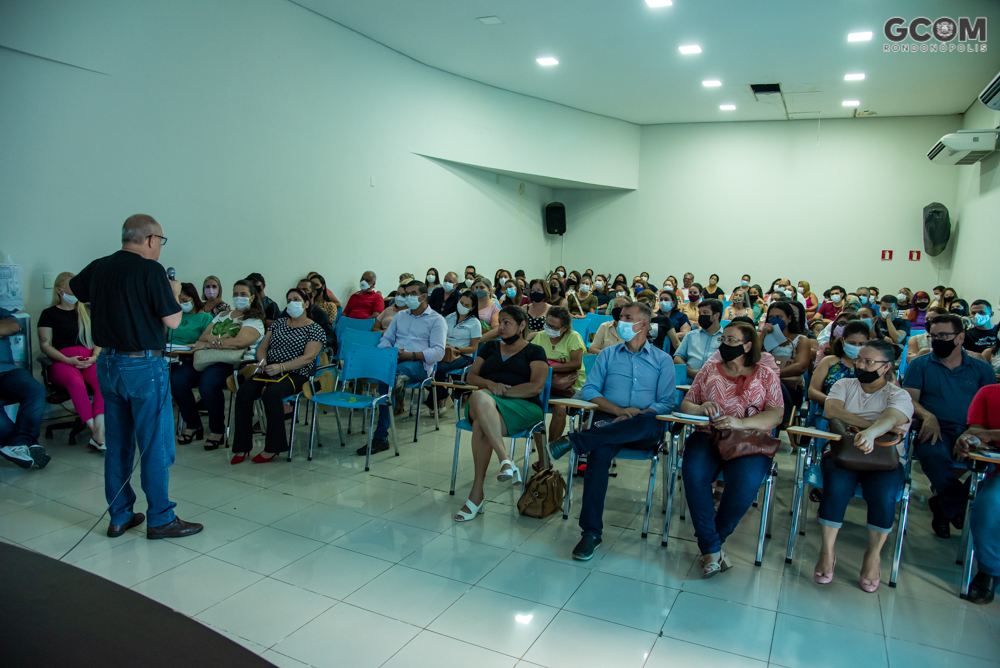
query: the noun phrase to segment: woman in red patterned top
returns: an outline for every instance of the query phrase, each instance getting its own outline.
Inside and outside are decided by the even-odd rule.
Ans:
[[[706,364],[698,373],[680,408],[682,412],[710,417],[712,426],[721,429],[758,429],[770,431],[782,421],[783,403],[779,377],[774,371],[760,364],[760,345],[753,325],[736,320],[724,329],[719,350],[722,361]],[[691,517],[702,556],[703,577],[709,577],[732,566],[722,549],[723,542],[733,531],[751,505],[766,474],[770,469],[772,459],[761,455],[749,455],[723,461],[711,437],[709,426],[701,426],[687,439],[683,463],[683,480]],[[718,511],[714,507],[712,485],[720,473],[724,471],[725,485]]]

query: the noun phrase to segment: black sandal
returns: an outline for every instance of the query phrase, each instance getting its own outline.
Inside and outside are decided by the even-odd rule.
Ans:
[[[206,439],[204,445],[204,449],[207,451],[218,449],[222,444],[224,440],[223,437],[219,439]]]
[[[195,440],[200,440],[204,437],[203,429],[199,429],[190,434],[185,434],[183,433],[178,436],[176,442],[180,445],[186,445],[191,443]]]

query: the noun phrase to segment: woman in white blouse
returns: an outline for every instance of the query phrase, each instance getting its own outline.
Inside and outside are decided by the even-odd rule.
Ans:
[[[444,359],[438,363],[434,381],[445,382],[449,380],[448,373],[471,365],[482,337],[482,325],[478,313],[478,301],[472,292],[466,291],[461,296],[454,312],[445,317],[447,328],[446,350]],[[449,406],[447,388],[435,387],[436,403],[433,392],[427,399],[427,405],[433,417],[435,410],[442,412]]]

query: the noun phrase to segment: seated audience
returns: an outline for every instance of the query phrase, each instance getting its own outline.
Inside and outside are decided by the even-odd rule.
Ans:
[[[932,291],[933,294],[931,304],[930,302],[930,307],[937,307],[942,306],[942,295],[946,286],[940,285],[934,287]]]
[[[312,304],[307,311],[307,316],[324,330],[326,337],[326,346],[335,349],[337,344],[335,329],[332,321],[325,310],[316,304]],[[310,280],[304,279],[297,284],[297,289],[312,297],[313,285]],[[279,313],[279,319],[287,316],[287,312]]]
[[[342,315],[349,318],[365,320],[373,318],[384,310],[385,306],[383,298],[375,291],[376,279],[375,271],[367,271],[362,275],[360,283],[360,290],[351,295]]]
[[[676,298],[673,291],[664,289],[659,294],[659,301],[653,305],[653,315],[648,338],[655,347],[662,350],[670,355],[680,347],[681,339],[675,328],[675,317],[687,319],[675,307]],[[664,346],[669,340],[669,347]],[[691,326],[688,324],[688,332]]]
[[[808,391],[808,399],[820,407],[824,405],[831,388],[838,380],[855,377],[855,362],[861,349],[870,339],[870,329],[866,324],[857,320],[845,320],[842,313],[836,322],[845,324],[836,325],[827,353],[817,365],[811,375]]]
[[[994,326],[991,321],[992,313],[991,305],[987,300],[979,299],[972,302],[970,309],[971,313],[968,326],[965,332],[965,339],[963,347],[970,352],[981,353],[997,344],[998,326]]]
[[[592,292],[592,282],[589,277],[583,276],[575,293],[566,297],[569,304],[569,311],[572,317],[577,318],[584,318],[591,313],[597,313],[598,305],[598,299]]]
[[[957,438],[965,429],[969,407],[976,392],[983,386],[995,384],[996,378],[990,365],[964,351],[962,347],[965,335],[960,318],[949,314],[936,317],[928,330],[933,353],[917,357],[907,367],[903,383],[913,399],[916,418],[922,421],[916,440],[916,451],[923,470],[932,484],[935,494],[928,502],[932,515],[932,528],[938,537],[950,538],[949,522],[960,531],[963,527],[967,494],[964,485],[953,477],[954,465],[951,455]]]
[[[593,293],[596,297],[598,301],[598,305],[599,309],[605,307],[611,299],[608,280],[606,276],[602,274],[598,274],[594,278],[593,284],[594,288]]]
[[[809,321],[815,318],[820,304],[819,300],[815,293],[811,291],[811,287],[808,281],[800,280],[797,287],[798,295],[801,300],[806,312],[806,317]]]
[[[13,358],[10,337],[21,332],[21,321],[6,309],[0,308],[0,456],[22,468],[44,468],[51,458],[39,444],[40,424],[45,404],[45,389],[28,371],[17,366]],[[16,422],[11,420],[2,406],[19,403]]]
[[[868,286],[869,296],[869,303],[873,304],[878,303],[880,297],[880,293],[879,289],[875,286]]]
[[[612,298],[609,302],[605,310],[605,315],[612,315],[612,312],[615,306],[616,301],[620,298],[626,299],[628,303],[632,302],[631,294],[625,282],[616,282],[613,288],[612,294]]]
[[[548,377],[549,366],[542,348],[528,342],[526,338],[526,315],[520,307],[507,307],[501,311],[496,329],[500,337],[483,345],[467,376],[467,382],[479,388],[472,393],[465,409],[465,416],[472,428],[471,446],[474,460],[474,478],[468,499],[454,517],[455,521],[470,521],[482,512],[485,504],[484,483],[491,456],[494,452],[500,462],[499,482],[521,482],[521,471],[511,459],[505,445],[505,437],[532,427],[544,421],[540,397]]]
[[[846,291],[840,285],[835,285],[830,288],[830,300],[820,305],[817,311],[818,315],[828,322],[832,322],[842,310],[844,306],[844,299],[846,295]]]
[[[673,328],[679,343],[692,329],[689,318],[680,310],[676,295],[676,290],[665,286],[660,294],[658,306],[658,313],[668,315],[673,326]],[[679,344],[672,350],[676,350]]]
[[[913,294],[912,306],[907,312],[907,318],[911,324],[911,328],[926,328],[926,323],[927,312],[930,305],[930,297],[925,291],[919,291]]]
[[[899,293],[896,295],[898,311],[903,312],[913,309],[914,293],[908,288],[904,287],[900,289]],[[873,291],[870,287],[870,293]]]
[[[566,308],[568,305],[565,296],[565,286],[562,280],[555,273],[548,277],[550,297],[548,303],[553,306],[560,306]]]
[[[988,349],[982,353],[983,360],[990,364],[997,376],[997,382],[1000,383],[1000,352],[998,352],[998,345],[995,344],[993,347]]]
[[[960,301],[954,288],[948,287],[942,290],[938,305],[951,312],[952,305]]]
[[[386,331],[393,318],[400,312],[407,309],[406,303],[405,286],[411,279],[407,279],[391,294],[395,295],[386,307],[375,319],[371,331],[377,331],[382,332]]]
[[[343,306],[339,300],[333,292],[327,287],[326,291],[326,295],[329,301],[336,305],[338,310],[342,310]],[[319,273],[311,270],[306,276],[307,279],[312,280],[313,277]],[[258,291],[261,295],[260,291]]]
[[[701,555],[702,577],[710,577],[732,566],[721,547],[756,498],[759,489],[772,464],[772,458],[762,455],[750,455],[723,460],[708,425],[699,425],[686,441],[683,464],[684,489]],[[711,417],[711,427],[719,430],[758,429],[770,432],[781,422],[783,410],[782,395],[778,375],[760,364],[760,346],[754,329],[749,323],[738,321],[729,324],[723,332],[720,348],[721,361],[707,365],[695,378],[680,407],[680,412]],[[713,487],[720,473],[724,473],[725,484],[717,513],[714,506]]]
[[[49,377],[52,382],[67,389],[74,408],[80,420],[93,432],[88,447],[100,451],[105,450],[104,403],[97,376],[96,360],[101,350],[92,340],[89,308],[75,297],[69,285],[69,279],[75,275],[71,272],[62,272],[55,279],[51,306],[42,311],[38,323],[38,337],[41,350],[52,360]],[[88,385],[93,395],[93,401],[88,395]]]
[[[978,569],[970,584],[967,599],[971,603],[985,605],[993,601],[997,580],[1000,575],[1000,475],[993,473],[982,482],[971,508],[970,527]],[[957,439],[955,450],[956,459],[961,460],[972,450],[991,442],[994,449],[1000,446],[1000,386],[992,385],[980,389],[971,402],[967,418],[968,430]]]
[[[265,314],[264,320],[265,328],[269,328],[277,318],[281,311],[280,307],[271,299],[264,294],[266,283],[262,274],[255,272],[245,278],[252,283]],[[317,275],[316,272],[311,272],[307,279],[312,280],[312,276]],[[175,330],[174,336],[175,340],[179,330]],[[204,328],[204,326],[198,330],[198,336]],[[182,283],[182,300],[184,291]],[[194,340],[198,340],[196,335]]]
[[[799,315],[792,303],[785,301],[775,301],[769,306],[767,314],[768,322],[762,326],[760,336],[762,349],[767,349],[766,336],[777,330],[783,335],[784,341],[768,350],[775,358],[780,370],[780,378],[792,393],[793,403],[797,392],[801,398],[803,375],[809,368],[810,350],[807,339],[800,328]]]
[[[433,268],[428,269],[425,279],[425,283],[427,286],[429,294],[432,294],[434,290],[441,286],[441,280],[437,269],[432,267]]]
[[[500,307],[492,296],[492,285],[488,279],[478,275],[472,287],[477,303],[477,310],[479,319],[481,322],[484,334],[488,334],[493,329],[497,326]],[[486,338],[486,340],[491,340],[496,338],[496,333]]]
[[[204,311],[204,306],[194,284],[188,283],[182,283],[178,298],[182,311],[181,324],[168,334],[168,342],[173,345],[188,346],[192,345],[198,340],[205,329],[212,320],[212,316]]]
[[[527,318],[529,340],[544,329],[547,313],[553,307],[548,303],[550,296],[548,283],[542,279],[533,279],[529,284],[528,289],[529,303],[525,310]]]
[[[663,423],[656,420],[656,414],[668,414],[674,409],[675,380],[670,357],[649,343],[648,336],[652,312],[643,303],[632,303],[622,308],[618,329],[623,342],[602,351],[596,359],[581,393],[583,399],[598,405],[591,429],[556,439],[548,444],[547,449],[551,459],[559,459],[572,449],[576,455],[587,454],[587,466],[584,473],[584,488],[580,520],[582,536],[572,553],[573,559],[585,561],[591,559],[595,550],[602,542],[603,512],[611,462],[623,448],[648,451],[659,446],[663,435]]]
[[[399,275],[398,282],[398,286],[404,286],[414,279],[415,281],[415,276],[410,273],[403,273]],[[384,299],[384,304],[386,308],[393,303],[394,297],[402,291],[398,288],[390,292]]]
[[[318,274],[314,274],[309,279],[311,288],[312,306],[321,310],[327,315],[328,319],[331,323],[336,321],[338,313],[338,305],[328,298],[328,291],[326,281],[324,277]]]
[[[255,463],[268,463],[290,448],[284,423],[284,399],[299,393],[315,371],[317,359],[327,340],[323,328],[309,318],[311,295],[305,290],[293,287],[286,295],[287,305],[286,309],[287,317],[279,318],[266,334],[256,351],[256,358],[262,365],[252,378],[242,384],[235,397],[234,434],[230,464],[235,465],[243,462],[253,448],[254,401],[261,399],[268,427],[265,434],[265,448],[251,460]]]
[[[464,284],[467,289],[471,289],[475,281],[477,274],[471,265],[466,268],[464,282]],[[470,268],[472,270],[470,273]]]
[[[688,292],[691,286],[694,285],[694,275],[690,272],[686,272],[682,278],[682,286],[677,289],[680,293],[679,298],[689,302],[689,297]]]
[[[910,324],[908,320],[898,316],[897,299],[894,295],[885,295],[880,299],[876,317],[872,327],[872,339],[881,339],[892,345],[895,351],[895,359],[899,359],[903,353],[904,342],[910,331]]]
[[[874,298],[870,297],[870,292],[868,288],[864,286],[858,287],[855,293],[861,305],[870,305],[874,306],[877,302]]]
[[[740,286],[736,289],[741,289],[745,291],[749,290],[751,283],[751,277],[749,274],[745,274],[741,277]],[[730,301],[732,301],[732,293],[731,291],[729,298]]]
[[[894,346],[880,339],[874,339],[864,344],[855,361],[855,378],[842,378],[833,385],[825,402],[826,418],[840,420],[846,425],[862,429],[854,437],[853,446],[870,455],[877,446],[876,439],[892,431],[902,440],[896,446],[901,462],[892,470],[855,471],[840,467],[832,455],[822,458],[823,490],[818,512],[818,520],[822,527],[822,544],[814,571],[814,582],[827,585],[832,581],[836,562],[835,543],[849,504],[859,483],[867,506],[868,547],[861,563],[859,586],[869,594],[877,591],[881,577],[881,550],[894,523],[896,499],[905,478],[904,466],[906,451],[905,439],[913,413],[912,401],[906,391],[891,382],[894,374]]]
[[[719,278],[718,274],[711,274],[709,278],[709,286],[702,291],[702,297],[706,299],[712,299],[725,300],[725,292],[718,286]]]
[[[501,295],[499,301],[499,305],[501,309],[506,306],[523,306],[525,296],[516,280],[508,278],[504,280]]]
[[[562,266],[558,266],[553,273],[558,276],[558,277],[561,282],[565,280],[567,276],[566,269]]]
[[[454,312],[461,295],[464,290],[459,289],[458,276],[455,272],[447,272],[444,277],[444,281],[442,285],[437,287],[432,291],[428,300],[431,308],[443,316],[446,316]]]
[[[426,379],[444,356],[448,330],[445,318],[428,307],[426,285],[414,280],[404,287],[407,310],[396,315],[378,344],[380,348],[398,347],[398,360],[393,393],[396,415],[406,408],[401,400],[406,385]],[[388,406],[382,404],[379,408],[378,420],[371,445],[371,455],[389,449],[388,434],[391,419]],[[379,382],[379,396],[389,393],[390,389],[386,383]],[[368,449],[367,443],[356,451],[359,456],[367,455]],[[486,279],[480,278],[475,285],[478,289]]]
[[[687,302],[679,304],[679,308],[682,313],[688,317],[689,321],[697,323],[699,319],[699,310],[702,287],[699,283],[692,283],[686,290],[686,296]]]
[[[907,357],[907,363],[912,362],[915,358],[932,352],[931,341],[926,330],[913,334],[908,340],[906,353]],[[925,325],[928,329],[935,318],[941,315],[947,315],[947,311],[941,307],[932,307],[927,309],[925,320]]]
[[[613,346],[623,342],[617,330],[621,314],[623,309],[633,303],[627,297],[616,297],[615,301],[610,303],[612,320],[603,323],[599,326],[594,334],[593,339],[588,349],[588,354],[597,354],[605,348]]]
[[[760,319],[766,312],[766,303],[763,297],[763,292],[762,287],[758,284],[754,284],[748,288],[748,303],[754,311],[754,325],[759,324]]]
[[[547,313],[545,329],[536,335],[532,342],[542,348],[553,373],[553,389],[561,386],[560,378],[568,380],[567,376],[576,379],[568,391],[572,393],[569,398],[580,399],[580,391],[586,379],[586,372],[582,363],[583,355],[588,352],[581,335],[572,329],[572,318],[568,310],[556,306]],[[544,452],[543,444],[548,441],[553,441],[562,436],[566,425],[566,407],[550,405],[549,409],[552,415],[548,431],[548,440],[542,432],[535,435],[535,443],[540,457],[533,468],[539,470],[551,467]]]
[[[721,325],[722,301],[712,299],[700,304],[697,317],[699,329],[688,333],[683,339],[673,358],[674,364],[685,364],[687,368],[687,377],[693,379],[711,355],[719,349],[722,336]],[[693,285],[690,291],[694,292],[696,288]]]
[[[749,303],[746,290],[742,288],[735,288],[731,295],[731,304],[725,308],[722,318],[724,320],[730,321],[738,317],[748,317],[754,320],[754,312]]]
[[[204,311],[208,313],[213,317],[232,310],[232,307],[221,299],[221,281],[215,276],[208,276],[203,283],[203,292],[202,292],[204,307]]]
[[[437,366],[434,381],[441,382],[455,381],[455,378],[447,373],[470,366],[477,351],[482,337],[482,326],[476,310],[476,300],[471,292],[466,291],[461,296],[455,311],[444,317],[447,329],[447,334],[444,356]],[[427,404],[433,417],[435,410],[439,412],[447,409],[447,388],[435,387],[428,397]]]
[[[209,420],[209,434],[204,443],[204,450],[216,450],[225,439],[225,401],[223,390],[235,370],[231,362],[218,362],[205,367],[203,371],[197,371],[194,367],[194,358],[199,350],[245,350],[256,343],[264,334],[263,319],[265,315],[251,282],[247,280],[236,281],[233,291],[234,310],[219,314],[212,319],[193,346],[194,355],[186,358],[171,371],[171,393],[186,427],[177,438],[177,443],[183,445],[202,438],[204,433],[197,402],[192,391],[197,387]]]
[[[495,297],[498,302],[503,298],[507,281],[512,279],[511,273],[504,269],[500,269],[496,272],[493,284],[495,287]]]

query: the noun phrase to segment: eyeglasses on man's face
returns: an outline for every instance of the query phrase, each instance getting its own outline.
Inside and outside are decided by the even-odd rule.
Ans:
[[[152,238],[154,237],[159,239],[160,241],[160,245],[162,246],[166,245],[166,244],[168,240],[166,237],[160,235],[152,234],[147,237],[148,240],[148,238]]]
[[[950,341],[954,339],[959,333],[945,332],[929,334],[926,336],[931,340],[946,341]]]

